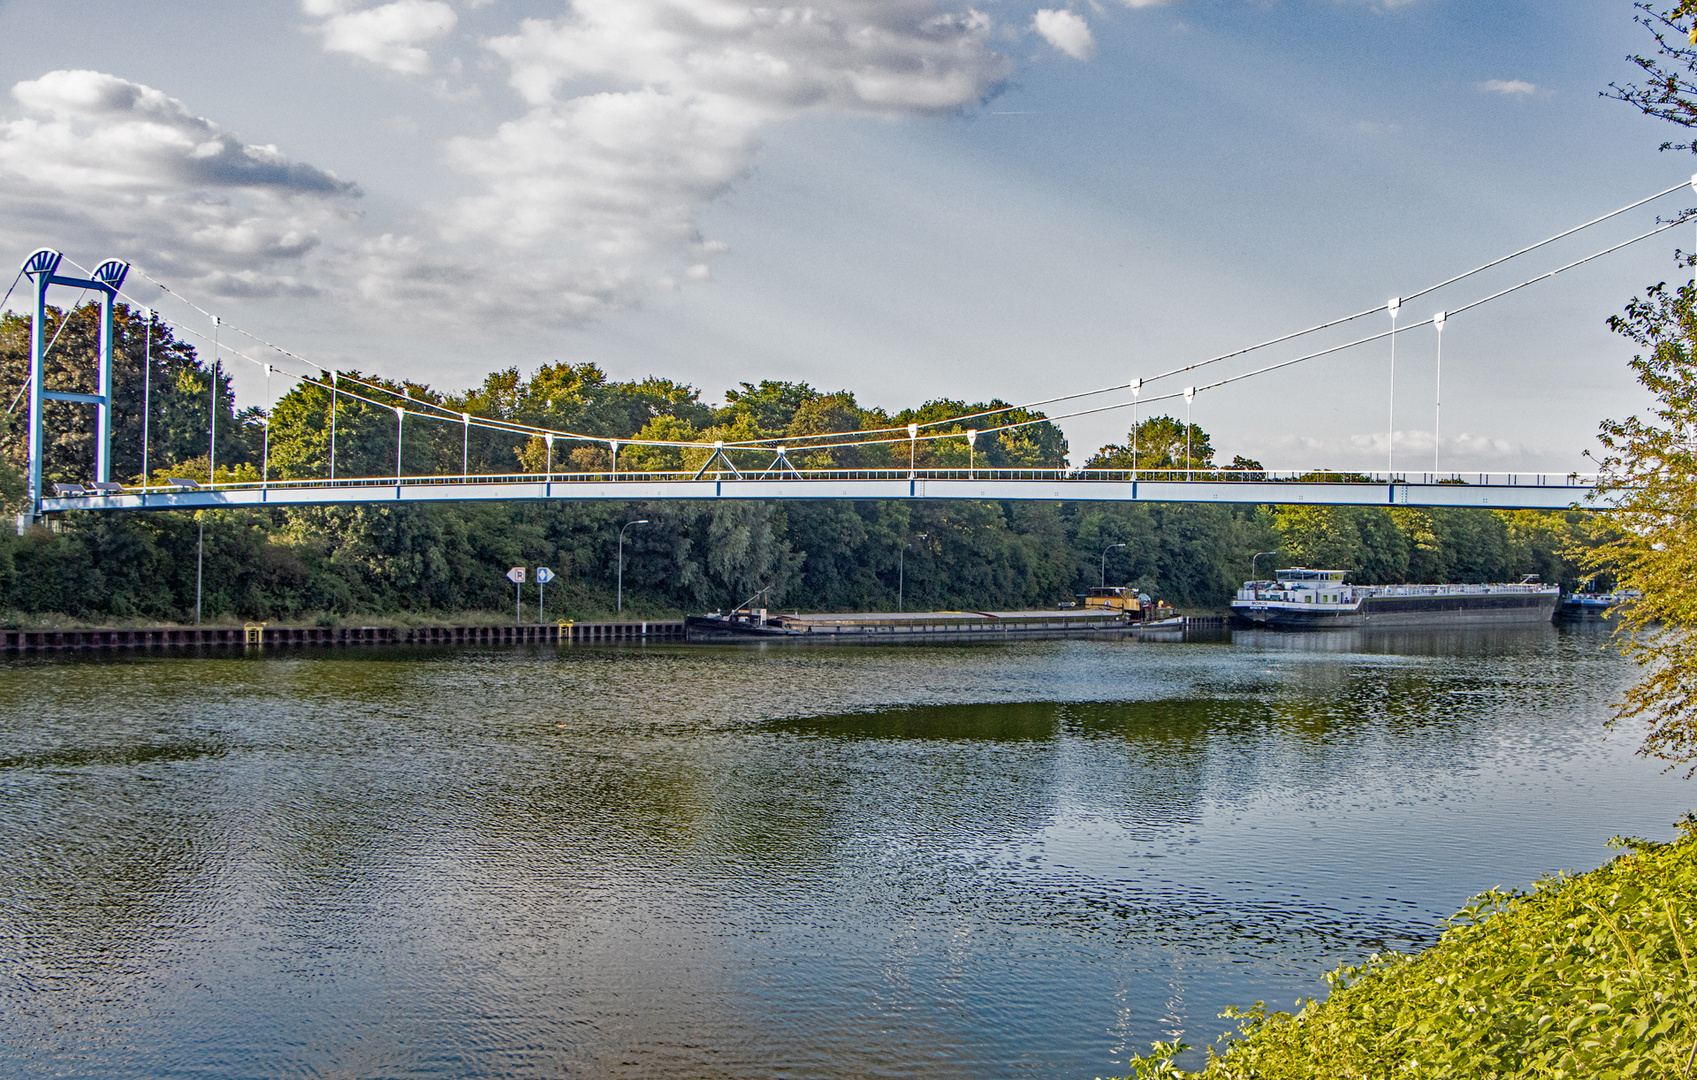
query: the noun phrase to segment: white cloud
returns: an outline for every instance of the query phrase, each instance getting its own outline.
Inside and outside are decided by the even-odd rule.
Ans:
[[[450,234],[457,239],[489,239],[506,248],[529,248],[540,236],[619,261],[700,247],[693,210],[722,193],[746,168],[754,152],[751,128],[739,110],[723,108],[723,102],[641,90],[581,96],[504,124],[490,140],[456,139],[449,146],[450,161],[459,169],[486,182],[487,193],[457,201],[445,221]]]
[[[993,92],[1011,69],[1010,61],[990,50],[991,20],[974,9],[950,10],[938,0],[832,0],[804,7],[753,7],[724,0],[581,0],[557,20],[524,20],[516,33],[488,40],[489,51],[507,63],[510,83],[532,108],[485,138],[458,137],[446,148],[449,165],[482,184],[483,191],[441,208],[436,224],[443,238],[470,250],[498,251],[526,269],[477,299],[477,304],[571,321],[640,299],[644,292],[706,277],[708,260],[725,248],[702,237],[697,220],[702,209],[748,171],[769,125],[810,110],[889,115],[946,114],[974,104]],[[405,271],[403,259],[382,273],[404,272],[396,287],[417,290],[421,276]]]
[[[403,74],[426,75],[437,73],[440,69],[422,44],[448,34],[457,24],[457,15],[449,5],[441,0],[400,0],[368,9],[350,11],[342,0],[304,0],[303,9],[307,14],[325,19],[319,28],[325,50],[353,55]]]
[[[1330,436],[1286,434],[1266,438],[1241,440],[1247,453],[1274,468],[1310,467],[1316,464],[1334,470],[1355,469],[1381,472],[1386,466],[1387,435],[1386,431]],[[1438,461],[1444,471],[1490,470],[1509,471],[1525,468],[1542,455],[1523,443],[1499,436],[1466,433],[1442,438]],[[1395,432],[1395,464],[1398,471],[1427,471],[1432,466],[1435,441],[1430,429],[1399,430]]]
[[[442,163],[472,184],[471,194],[419,208],[390,234],[364,235],[353,207],[357,189],[327,171],[289,160],[273,147],[248,145],[158,91],[96,72],[58,72],[14,88],[23,115],[0,126],[0,208],[15,231],[52,221],[58,237],[74,231],[200,289],[231,293],[301,290],[307,280],[351,294],[373,315],[396,309],[449,322],[491,317],[512,325],[571,325],[705,276],[724,246],[701,235],[700,211],[748,172],[770,125],[811,110],[881,115],[947,115],[992,95],[1012,66],[991,49],[992,20],[955,0],[824,0],[805,7],[754,7],[722,0],[580,0],[558,20],[523,20],[513,33],[485,42],[528,105],[489,134],[449,139],[442,147]],[[407,0],[356,10],[349,0],[304,0],[303,11],[320,21],[324,47],[432,79],[444,70],[422,47],[454,29],[453,11],[436,0]]]
[[[1477,84],[1481,91],[1498,93],[1505,96],[1516,97],[1530,96],[1540,89],[1533,83],[1521,80],[1489,80]]]
[[[0,124],[0,226],[17,246],[93,244],[232,293],[301,292],[301,261],[352,222],[357,188],[328,171],[288,159],[274,146],[249,144],[155,89],[97,71],[58,71],[15,85],[12,92],[22,114]]]
[[[1039,9],[1033,19],[1033,28],[1053,47],[1078,60],[1086,60],[1095,54],[1096,44],[1087,22],[1075,13],[1065,10]]]
[[[830,0],[805,7],[754,7],[725,0],[578,0],[570,14],[554,21],[525,20],[517,34],[491,39],[487,46],[511,66],[511,85],[534,105],[551,101],[561,84],[602,78],[679,93],[709,93],[735,100],[750,108],[783,112],[816,107],[887,113],[950,112],[980,100],[1010,72],[1010,62],[988,50],[991,20],[975,10],[949,11],[937,0]]]

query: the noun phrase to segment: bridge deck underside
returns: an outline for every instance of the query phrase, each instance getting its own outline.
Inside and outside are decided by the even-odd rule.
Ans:
[[[402,480],[339,481],[332,484],[291,483],[43,499],[43,511],[91,510],[118,511],[278,507],[317,505],[403,503],[425,504],[462,501],[583,500],[649,501],[675,499],[795,500],[800,499],[897,500],[904,499],[1078,501],[1532,509],[1584,508],[1591,489],[1583,485],[1422,484],[1418,483],[1312,483],[1281,481],[1189,481],[894,479],[856,480],[797,479],[597,480],[476,481],[409,478]]]

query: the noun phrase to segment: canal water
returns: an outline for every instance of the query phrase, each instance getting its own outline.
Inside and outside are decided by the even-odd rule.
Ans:
[[[99,1077],[1099,1077],[1158,1037],[1205,1045],[1226,1028],[1221,1008],[1323,993],[1325,970],[1378,950],[1419,947],[1472,894],[1606,861],[1611,834],[1670,838],[1695,789],[1635,755],[1636,731],[1604,736],[1607,703],[1633,675],[1598,634],[1547,629],[1502,634],[1238,635],[1231,642],[1070,642],[947,648],[523,650],[282,654],[10,661],[0,678],[0,1075]]]

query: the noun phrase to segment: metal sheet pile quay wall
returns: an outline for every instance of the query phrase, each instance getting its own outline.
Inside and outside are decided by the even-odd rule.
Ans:
[[[349,647],[381,645],[530,644],[630,641],[683,640],[685,626],[680,620],[624,623],[576,623],[514,626],[390,627],[263,627],[252,637],[253,627],[169,627],[126,629],[87,629],[40,631],[0,630],[0,653],[77,650],[308,646]]]
[[[685,624],[681,621],[647,621],[636,622],[570,623],[563,628],[562,642],[572,644],[600,643],[626,641],[681,641],[685,639]]]
[[[1139,481],[1092,479],[942,479],[658,480],[642,479],[515,482],[506,477],[489,482],[409,478],[401,483],[355,482],[321,485],[308,483],[44,499],[44,512],[80,509],[119,511],[403,502],[572,500],[753,499],[760,500],[895,499],[1187,502],[1234,504],[1359,505],[1517,509],[1562,509],[1585,505],[1592,488],[1582,484],[1315,483],[1292,481]]]

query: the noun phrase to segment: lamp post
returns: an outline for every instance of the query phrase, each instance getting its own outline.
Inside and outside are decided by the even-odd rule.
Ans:
[[[1252,588],[1254,592],[1254,599],[1259,599],[1258,579],[1256,571],[1256,563],[1260,557],[1276,555],[1278,551],[1269,551],[1257,553],[1252,557],[1252,568],[1251,579],[1253,583]]]
[[[146,321],[144,341],[144,397],[142,411],[142,481],[144,489],[151,481],[148,458],[149,436],[151,359],[151,330],[154,313],[151,308],[142,308],[139,313]]]
[[[397,446],[396,475],[397,485],[402,481],[402,440],[404,416],[406,415],[404,408],[400,406],[393,406],[397,421]]]
[[[620,529],[618,544],[617,579],[617,612],[622,615],[622,549],[626,530],[635,525],[645,525],[650,522],[646,519],[641,519],[628,522]]]
[[[268,363],[263,366],[266,382],[267,409],[263,420],[264,426],[262,452],[262,488],[268,487],[269,431],[270,424],[275,404],[271,391],[271,375],[274,367]],[[144,485],[146,480],[144,468]]]
[[[904,539],[898,553],[898,613],[903,612],[905,584],[905,550],[910,542]],[[928,538],[928,533],[919,533],[915,536],[922,541]]]
[[[1441,418],[1441,380],[1442,334],[1448,313],[1439,310],[1433,318],[1433,324],[1439,335],[1438,340],[1435,385],[1434,416],[1434,481],[1439,468],[1441,447],[1439,439]]]
[[[1390,382],[1387,441],[1387,475],[1394,469],[1394,397],[1396,366],[1396,357],[1395,348],[1397,319],[1401,302],[1400,298],[1394,297],[1386,304],[1391,320],[1390,347]]]
[[[219,353],[218,340],[218,328],[221,321],[219,317],[212,316],[213,338],[213,360],[211,368],[209,405],[209,484],[216,484],[215,463],[216,437],[216,410],[218,395]]]
[[[1184,390],[1186,406],[1186,418],[1185,427],[1186,443],[1185,478],[1187,482],[1191,480],[1194,466],[1192,455],[1192,437],[1193,425],[1191,419],[1191,405],[1196,393],[1196,387],[1189,387]]]
[[[336,476],[337,390],[337,373],[335,369],[328,369],[328,380],[330,391],[330,450],[329,467],[330,481],[334,481]]]
[[[1105,588],[1105,562],[1107,551],[1117,548],[1124,548],[1128,545],[1124,543],[1117,543],[1108,545],[1102,550],[1101,557],[1101,587]]]
[[[202,606],[203,557],[204,553],[204,510],[196,513],[198,528],[196,585],[195,626],[201,625]]]
[[[1137,481],[1139,429],[1138,411],[1141,386],[1143,379],[1134,377],[1129,386],[1134,398],[1133,405],[1134,409],[1132,431],[1132,481]]]

